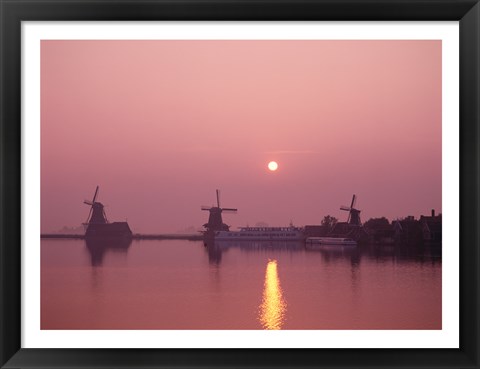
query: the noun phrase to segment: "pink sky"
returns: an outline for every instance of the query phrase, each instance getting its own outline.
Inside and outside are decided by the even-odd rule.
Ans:
[[[234,227],[264,221],[271,225],[316,224],[328,213],[345,221],[348,214],[339,210],[340,205],[349,204],[353,193],[357,194],[362,221],[382,216],[392,219],[409,215],[429,214],[431,208],[441,211],[441,41],[41,41],[41,232],[55,231],[64,226],[77,226],[86,220],[89,210],[82,200],[92,198],[96,184],[100,185],[99,201],[104,202],[110,222],[128,220],[133,232],[174,232],[192,226],[199,227],[207,221],[208,213],[200,210],[200,206],[214,204],[216,187],[222,190],[222,206],[239,208],[237,215],[224,214],[224,221]],[[266,169],[270,159],[279,162],[279,171],[272,173]]]

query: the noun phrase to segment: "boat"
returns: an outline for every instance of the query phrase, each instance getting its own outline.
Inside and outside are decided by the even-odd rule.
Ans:
[[[291,226],[287,227],[239,227],[239,231],[216,231],[214,235],[215,241],[220,240],[240,240],[250,241],[254,240],[259,241],[273,241],[304,240],[304,233],[302,228]]]
[[[307,245],[315,245],[336,246],[357,246],[357,242],[350,238],[327,237],[326,237],[310,237],[305,240]]]
[[[124,238],[131,239],[132,235],[132,232],[127,222],[114,222],[110,223],[107,218],[104,209],[104,205],[96,200],[98,195],[99,185],[97,187],[92,201],[85,200],[84,203],[91,207],[86,223],[84,223],[85,229],[85,239],[89,240],[91,239],[95,240],[102,239],[115,239]]]

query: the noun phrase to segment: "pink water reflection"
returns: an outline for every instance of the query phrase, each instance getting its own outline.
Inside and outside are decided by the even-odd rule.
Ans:
[[[201,243],[184,241],[134,241],[130,247],[123,249],[108,249],[92,264],[92,256],[83,241],[41,240],[41,329],[257,329],[270,328],[293,329],[442,329],[441,260],[433,254],[414,259],[396,255],[388,250],[376,252],[370,250],[334,252],[308,251],[302,248],[256,248],[230,247],[208,252]],[[265,319],[258,319],[263,310]]]

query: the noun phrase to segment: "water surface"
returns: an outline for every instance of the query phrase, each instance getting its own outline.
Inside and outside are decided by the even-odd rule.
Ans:
[[[204,248],[202,242],[175,240],[134,241],[125,245],[88,245],[82,240],[43,240],[41,242],[41,329],[441,329],[441,252],[438,248],[406,249],[402,247],[384,246],[306,249],[303,244],[236,243]]]

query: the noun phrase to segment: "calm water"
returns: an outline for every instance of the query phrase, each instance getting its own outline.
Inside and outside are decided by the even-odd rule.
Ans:
[[[122,247],[106,247],[88,245],[82,240],[41,240],[41,329],[441,329],[441,258],[439,249],[412,250],[408,252],[392,247],[371,247],[348,249],[319,249],[309,250],[299,244],[227,244],[214,248],[205,248],[202,242],[180,241],[136,241]]]

